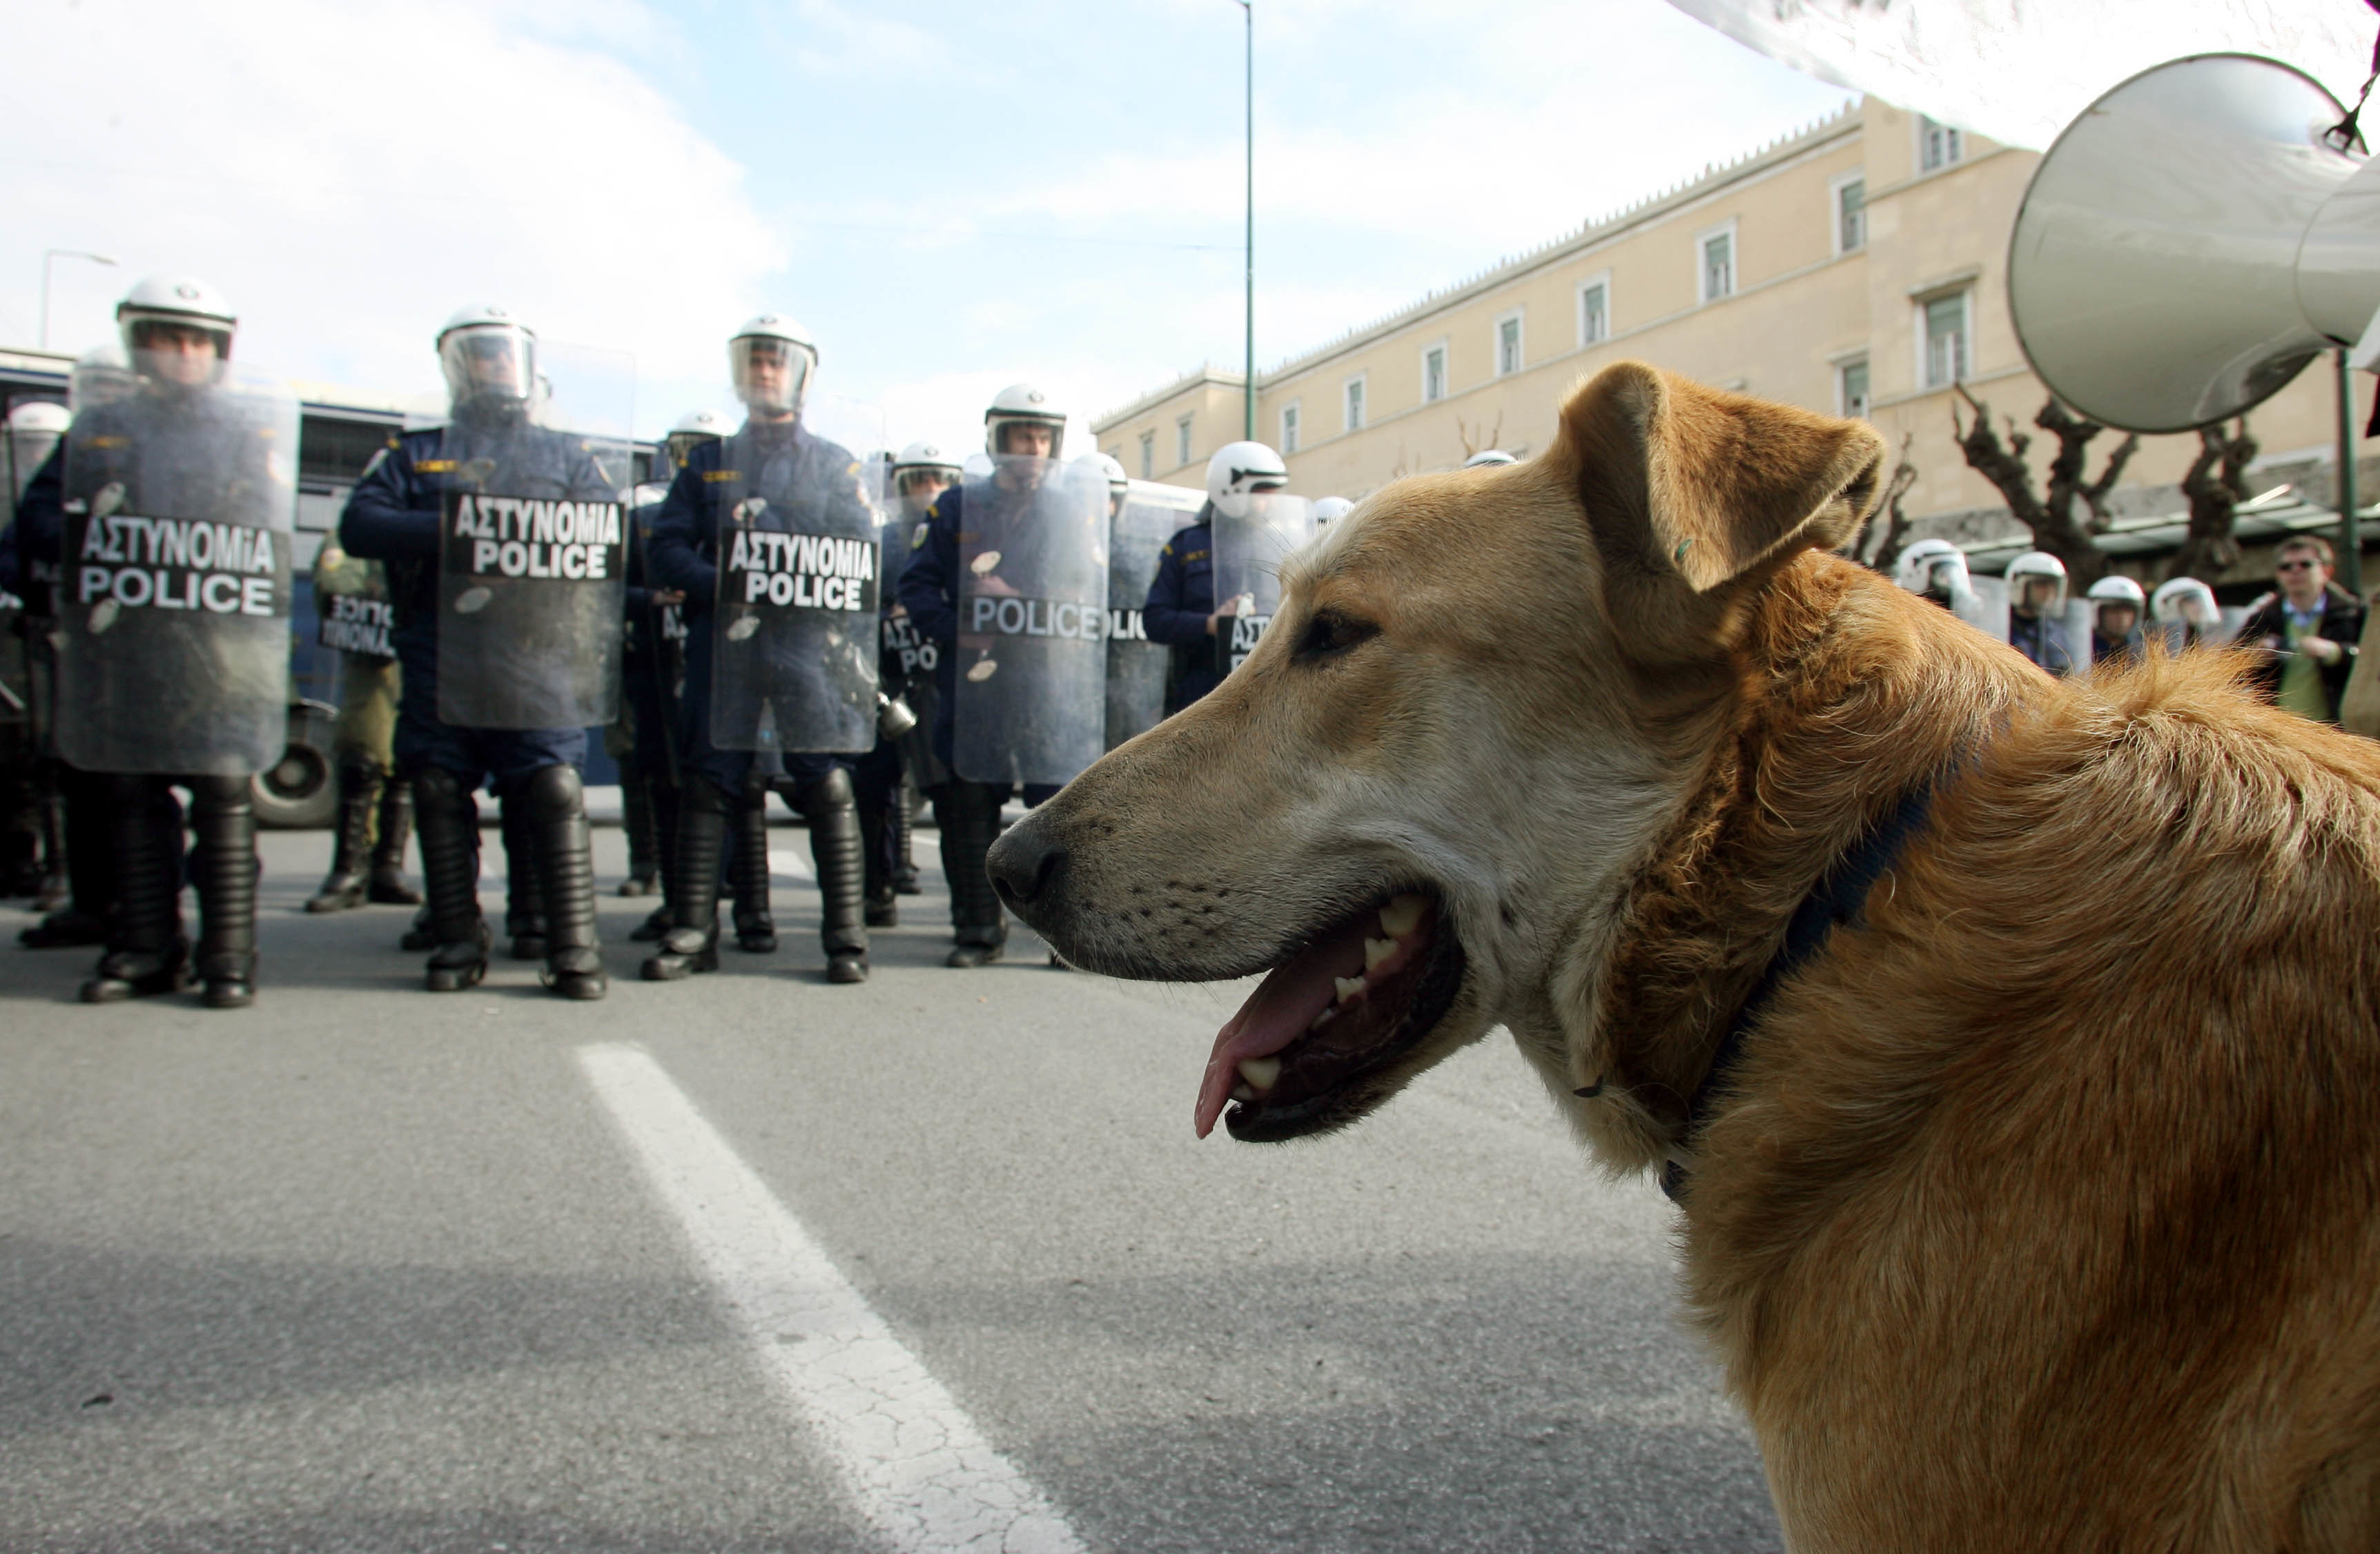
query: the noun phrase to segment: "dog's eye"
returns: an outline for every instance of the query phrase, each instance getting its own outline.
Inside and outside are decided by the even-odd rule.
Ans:
[[[1343,651],[1377,634],[1378,628],[1369,622],[1362,621],[1335,611],[1326,610],[1317,613],[1308,624],[1299,644],[1296,656],[1305,659],[1330,655]]]

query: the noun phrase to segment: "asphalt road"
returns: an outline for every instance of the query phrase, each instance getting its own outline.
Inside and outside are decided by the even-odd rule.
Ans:
[[[1192,1138],[1191,1104],[1207,1048],[1240,989],[1147,988],[1052,969],[1028,932],[998,967],[953,973],[938,879],[877,941],[869,984],[826,986],[802,832],[783,829],[776,898],[783,948],[686,984],[640,984],[626,932],[650,903],[604,898],[613,996],[594,1006],[555,1001],[509,962],[475,993],[430,996],[395,944],[402,908],[310,918],[297,909],[326,863],[327,836],[269,834],[260,1004],[225,1014],[180,1000],[92,1009],[71,1002],[91,953],[18,951],[12,909],[0,958],[0,1550],[1763,1550],[1780,1547],[1750,1438],[1676,1321],[1666,1206],[1650,1184],[1600,1184],[1500,1034],[1348,1135],[1277,1148]],[[946,1506],[944,1469],[1035,1507],[1038,1521]],[[601,829],[598,866],[617,880],[621,833]],[[855,1386],[875,1388],[882,1408],[839,1412]],[[888,1522],[885,1496],[925,1510]]]

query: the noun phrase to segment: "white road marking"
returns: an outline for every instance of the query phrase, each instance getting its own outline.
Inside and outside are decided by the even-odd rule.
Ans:
[[[580,1063],[662,1202],[682,1224],[698,1258],[769,1371],[814,1428],[865,1516],[903,1554],[1083,1554],[1083,1545],[1051,1505],[1002,1454],[991,1449],[956,1402],[892,1333],[800,1224],[726,1144],[648,1051],[630,1044],[598,1044],[578,1049]]]
[[[768,856],[771,877],[786,876],[802,880],[810,880],[816,877],[810,860],[798,852],[787,850],[771,850]]]

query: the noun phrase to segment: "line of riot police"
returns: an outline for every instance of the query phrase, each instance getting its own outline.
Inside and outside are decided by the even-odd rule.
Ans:
[[[633,489],[626,360],[548,346],[503,307],[461,310],[434,336],[450,407],[443,423],[398,435],[365,469],[315,567],[325,641],[346,656],[337,755],[342,801],[331,869],[309,910],[420,903],[406,947],[427,952],[426,986],[460,991],[486,977],[495,938],[479,905],[479,792],[496,796],[509,863],[508,938],[561,997],[604,996],[582,770],[589,728],[603,727],[621,760],[632,892],[663,897],[636,937],[654,942],[642,976],[670,982],[719,965],[721,895],[732,892],[738,947],[774,950],[765,801],[775,791],[806,819],[819,886],[828,980],[866,979],[869,929],[897,923],[897,894],[917,891],[907,830],[918,796],[934,807],[953,902],[955,967],[999,958],[1006,922],[982,866],[1009,797],[1038,803],[1108,750],[1205,694],[1253,648],[1277,605],[1281,560],[1314,533],[1315,510],[1286,492],[1282,460],[1259,443],[1233,443],[1211,461],[1204,506],[1131,481],[1105,455],[1063,460],[1064,413],[1029,383],[1004,389],[986,412],[985,455],[964,467],[924,443],[866,464],[804,424],[819,346],[791,318],[763,313],[727,342],[741,425],[708,410],[686,417],[668,438],[663,481]],[[0,581],[26,602],[30,740],[55,768],[75,888],[28,942],[103,945],[82,996],[97,1002],[200,986],[210,1007],[250,1002],[257,979],[253,775],[279,759],[287,687],[296,412],[286,389],[231,361],[236,314],[203,281],[145,280],[119,308],[123,365],[96,358],[76,373],[67,425],[20,487]],[[194,945],[180,921],[185,817],[176,790],[188,790],[201,924]],[[425,902],[401,873],[407,828],[419,834]]]

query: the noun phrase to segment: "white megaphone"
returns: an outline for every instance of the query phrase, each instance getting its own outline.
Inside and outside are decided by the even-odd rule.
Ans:
[[[2319,352],[2358,346],[2355,365],[2372,368],[2380,347],[2380,162],[2367,162],[2361,143],[2342,150],[2326,138],[2347,113],[2331,92],[2298,69],[2260,56],[2223,54],[2183,57],[2138,75],[2105,94],[2063,132],[2036,169],[2012,229],[2008,289],[2020,345],[2044,384],[2078,412],[2114,428],[2145,433],[2180,432],[2242,413],[2284,387]]]

